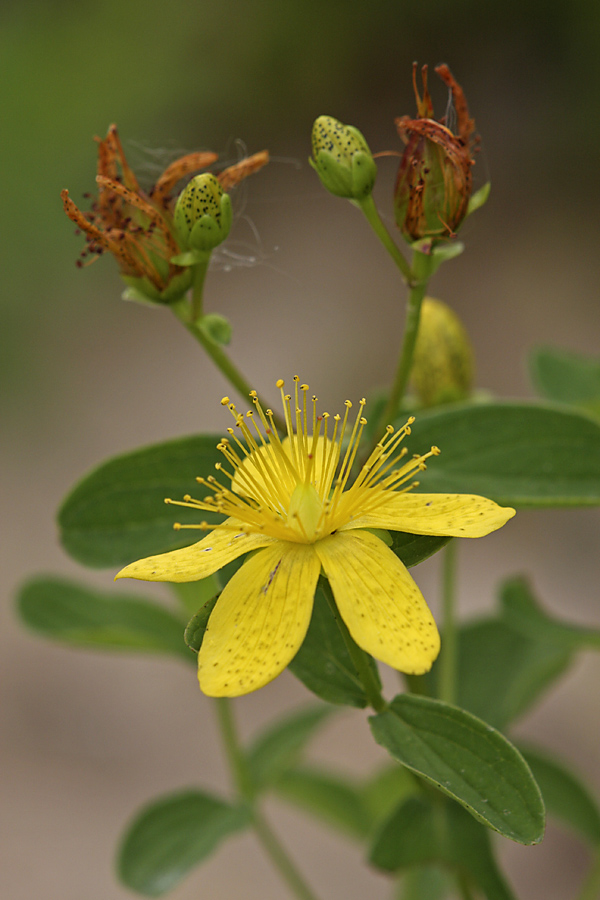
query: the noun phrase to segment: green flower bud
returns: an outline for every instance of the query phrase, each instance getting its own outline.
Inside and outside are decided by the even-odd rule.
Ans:
[[[229,345],[232,334],[232,327],[229,321],[221,315],[212,313],[203,316],[200,323],[208,335],[217,343],[221,345]]]
[[[423,406],[432,406],[466,399],[471,392],[474,375],[474,354],[468,334],[455,312],[442,301],[429,297],[425,297],[422,304],[419,330],[414,352],[411,379],[414,388]]]
[[[324,187],[334,195],[352,200],[361,201],[371,194],[376,178],[377,168],[367,143],[362,134],[354,127],[345,125],[330,116],[320,116],[315,121],[312,132],[312,144],[313,156],[309,161],[317,173]]]
[[[216,177],[210,173],[203,173],[192,178],[177,200],[174,212],[174,223],[181,248],[185,250],[208,253],[225,240],[229,233],[232,221],[232,210],[229,195],[225,193]]]

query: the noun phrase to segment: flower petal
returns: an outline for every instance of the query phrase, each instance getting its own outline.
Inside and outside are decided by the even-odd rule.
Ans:
[[[310,622],[315,591],[320,569],[320,562],[313,545],[278,541],[275,545],[264,549],[246,561],[225,587],[211,615],[199,654],[198,675],[202,691],[209,696],[239,696],[260,688],[278,676],[293,658],[302,644]]]
[[[458,494],[391,493],[388,499],[373,511],[356,517],[347,524],[343,529],[370,528],[380,528],[408,532],[414,534],[476,538],[484,536],[500,528],[515,515],[515,509],[502,507],[491,500],[477,495]]]
[[[246,526],[230,518],[216,528],[201,541],[186,547],[133,562],[124,568],[115,576],[115,580],[125,577],[149,581],[186,582],[199,580],[212,574],[241,555],[274,542],[274,539],[263,534],[249,533],[243,530]]]
[[[343,531],[316,543],[315,547],[332,588],[339,611],[353,638],[358,645],[378,659],[401,671],[412,674],[421,674],[429,670],[440,649],[440,640],[435,622],[420,591],[405,567],[396,556],[377,536],[365,531]]]

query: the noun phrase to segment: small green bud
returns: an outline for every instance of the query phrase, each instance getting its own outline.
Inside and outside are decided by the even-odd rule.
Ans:
[[[348,126],[329,116],[320,116],[315,121],[312,132],[312,144],[313,156],[309,161],[317,173],[324,187],[336,196],[358,201],[364,200],[372,192],[376,177],[377,169],[370,150],[364,137],[355,127]]]
[[[193,177],[178,198],[174,212],[174,222],[181,247],[185,250],[208,253],[225,240],[229,233],[232,222],[232,211],[230,197],[225,193],[216,177],[210,173],[204,173]]]
[[[208,314],[202,317],[200,324],[208,335],[217,343],[221,345],[229,345],[232,334],[232,327],[228,319],[218,314]]]
[[[426,296],[422,303],[420,324],[414,352],[411,379],[414,388],[423,406],[434,406],[466,399],[471,392],[474,374],[474,354],[468,334],[455,312],[442,301]]]

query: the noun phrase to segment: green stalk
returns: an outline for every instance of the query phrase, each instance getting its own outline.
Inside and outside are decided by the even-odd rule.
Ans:
[[[248,398],[252,389],[250,385],[228,356],[222,346],[211,337],[202,324],[202,288],[206,271],[203,276],[200,271],[194,284],[191,314],[190,318],[190,308],[186,300],[171,305],[172,311],[183,324],[189,332],[200,344],[219,370],[244,400]],[[285,421],[274,411],[273,420],[278,430],[282,432],[286,431]],[[260,396],[259,401],[264,410],[270,407]]]
[[[456,567],[457,545],[456,540],[451,540],[443,550],[443,609],[442,646],[439,666],[440,666],[439,698],[448,703],[456,704],[457,686],[457,654],[456,603]]]
[[[231,702],[226,698],[216,698],[215,701],[220,732],[235,786],[241,799],[246,802],[250,810],[255,833],[266,853],[293,895],[298,900],[318,900],[299,872],[269,825],[255,805],[255,791],[251,776],[237,732],[234,721]]]
[[[191,318],[193,323],[199,323],[203,315],[203,291],[211,253],[206,253],[204,259],[194,266],[194,279],[192,289],[192,313]]]
[[[362,201],[353,201],[362,211],[374,232],[388,252],[399,269],[405,281],[410,284],[411,283],[413,274],[407,261],[391,237],[380,217],[371,194]]]
[[[370,706],[377,712],[382,712],[389,706],[383,697],[378,683],[369,665],[368,656],[354,641],[340,615],[329,583],[324,577],[320,582],[351,659],[356,669],[368,699]]]
[[[407,304],[404,334],[395,376],[387,402],[381,416],[377,433],[381,431],[396,418],[400,409],[408,383],[412,366],[414,352],[419,326],[422,302],[425,296],[431,272],[432,263],[431,256],[415,249],[411,274],[411,287]]]

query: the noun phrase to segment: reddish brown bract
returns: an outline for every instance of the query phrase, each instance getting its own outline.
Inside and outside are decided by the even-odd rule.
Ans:
[[[169,302],[179,298],[188,289],[192,274],[185,267],[173,264],[171,259],[181,253],[173,223],[174,200],[170,193],[182,179],[215,163],[218,157],[213,152],[196,152],[188,154],[170,164],[147,193],[142,190],[126,159],[115,125],[111,125],[105,139],[96,138],[98,145],[97,183],[98,195],[89,212],[83,213],[70,198],[67,189],[61,192],[65,212],[85,234],[87,245],[81,256],[90,263],[107,249],[116,258],[122,275],[128,283],[133,284],[151,299],[160,302]],[[224,170],[217,177],[226,190],[268,163],[268,152],[262,151]]]
[[[453,236],[466,214],[472,187],[473,148],[476,142],[474,135],[474,120],[470,118],[464,93],[445,64],[434,69],[451,91],[457,119],[457,134],[453,133],[443,121],[433,119],[433,106],[427,84],[427,65],[422,68],[423,97],[417,87],[417,63],[413,67],[413,82],[419,118],[415,119],[404,116],[395,120],[400,136],[406,145],[399,168],[395,190],[395,212],[397,224],[406,239],[411,242],[426,238],[437,239]]]

